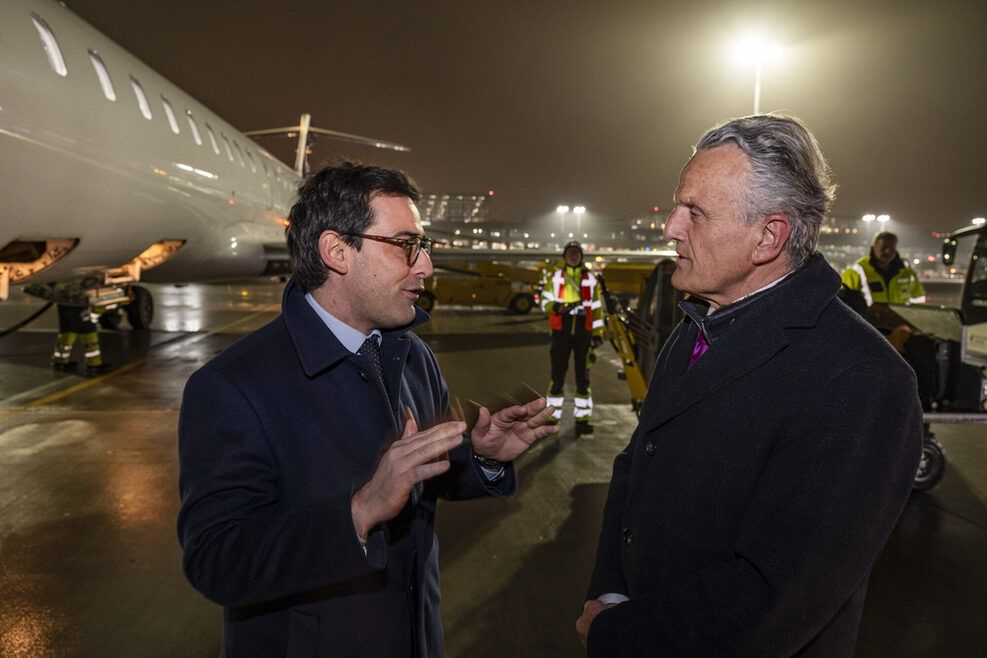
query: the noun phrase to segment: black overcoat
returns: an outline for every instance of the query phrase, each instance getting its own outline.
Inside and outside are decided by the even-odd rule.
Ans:
[[[868,576],[909,495],[922,446],[922,414],[913,372],[887,341],[836,298],[840,276],[818,254],[772,289],[706,317],[697,308],[676,328],[659,356],[635,433],[615,461],[588,599],[610,592],[628,596],[630,600],[599,613],[588,636],[590,656],[849,656],[853,653]],[[712,346],[690,369],[688,365],[700,320]]]
[[[224,606],[223,655],[241,657],[307,656],[418,657],[442,654],[434,518],[437,499],[511,494],[515,486],[514,468],[508,467],[504,478],[491,485],[476,465],[466,442],[450,455],[453,465],[446,474],[418,486],[400,516],[370,534],[365,556],[355,532],[350,509],[351,495],[370,478],[383,451],[398,435],[402,409],[410,407],[421,429],[451,418],[448,393],[433,354],[409,328],[383,332],[381,350],[391,396],[387,396],[367,357],[347,351],[308,304],[299,288],[289,281],[284,293],[280,317],[225,351],[192,375],[185,389],[179,423],[181,512],[177,523],[187,578],[201,593]],[[428,319],[420,309],[414,326]]]

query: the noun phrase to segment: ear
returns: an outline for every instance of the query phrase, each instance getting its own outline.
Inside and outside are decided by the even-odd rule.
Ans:
[[[334,231],[328,230],[322,233],[318,240],[318,250],[323,263],[331,270],[339,274],[345,274],[349,269],[351,253],[348,245],[340,234]]]
[[[759,265],[773,261],[781,254],[791,232],[791,224],[787,216],[780,214],[774,214],[764,217],[759,241],[755,246],[753,257],[754,264]]]

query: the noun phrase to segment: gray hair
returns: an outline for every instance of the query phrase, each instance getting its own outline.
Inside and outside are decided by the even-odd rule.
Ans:
[[[732,143],[739,147],[750,159],[751,173],[745,197],[747,223],[752,224],[765,216],[776,213],[785,215],[791,223],[791,232],[784,249],[792,268],[797,267],[815,251],[821,221],[835,197],[836,185],[831,182],[829,168],[815,138],[801,120],[795,117],[775,114],[749,116],[731,120],[710,129],[695,146],[696,153]]]

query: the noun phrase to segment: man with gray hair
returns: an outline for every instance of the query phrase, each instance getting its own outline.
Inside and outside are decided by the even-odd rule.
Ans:
[[[691,297],[681,304],[686,315],[661,350],[631,443],[615,459],[594,571],[577,629],[591,656],[852,656],[869,575],[909,495],[921,451],[922,418],[914,373],[881,335],[836,298],[841,278],[815,249],[820,222],[835,194],[826,163],[813,136],[797,118],[760,114],[730,121],[705,134],[682,172],[664,235],[676,241],[677,261],[672,283]]]

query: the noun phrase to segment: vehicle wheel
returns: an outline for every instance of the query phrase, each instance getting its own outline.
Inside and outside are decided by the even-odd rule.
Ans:
[[[133,297],[132,301],[126,306],[126,312],[129,323],[133,329],[145,329],[149,328],[153,317],[153,299],[149,291],[145,288],[138,286],[133,286],[131,290]]]
[[[98,323],[102,328],[113,331],[118,330],[122,322],[123,315],[119,309],[115,309],[99,314]]]
[[[508,307],[509,311],[516,313],[523,314],[529,313],[534,305],[533,296],[521,293],[512,298]]]
[[[943,446],[930,432],[924,438],[921,458],[912,489],[922,491],[930,489],[938,484],[944,475],[945,467],[945,452]]]
[[[423,291],[419,296],[416,302],[416,305],[423,310],[427,312],[431,312],[435,304],[435,298],[434,294],[428,291]]]

